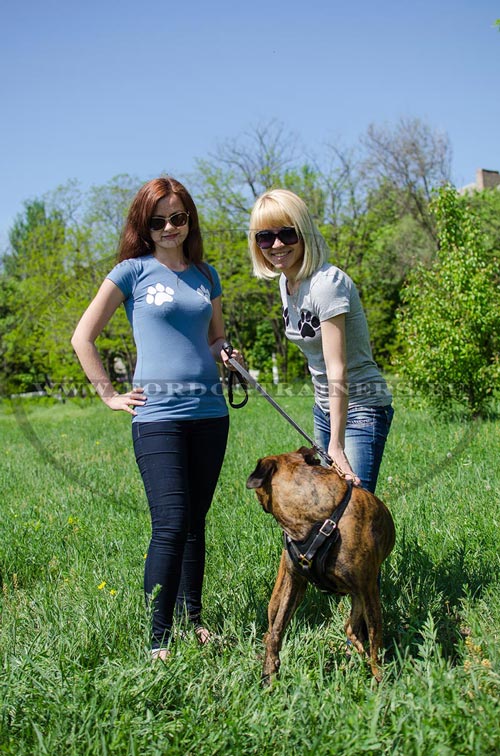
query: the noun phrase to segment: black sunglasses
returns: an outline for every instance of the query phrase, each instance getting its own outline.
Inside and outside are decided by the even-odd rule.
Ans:
[[[270,230],[263,230],[256,233],[255,238],[256,243],[260,249],[266,250],[272,248],[277,237],[284,245],[293,245],[298,243],[299,239],[299,235],[294,227],[282,227],[277,233]]]
[[[163,230],[168,222],[175,227],[181,227],[187,224],[189,216],[189,212],[182,212],[173,213],[170,217],[154,216],[150,219],[149,225],[150,229],[156,231]]]

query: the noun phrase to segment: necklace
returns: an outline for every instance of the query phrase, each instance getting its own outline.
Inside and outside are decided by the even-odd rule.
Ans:
[[[300,309],[298,303],[301,285],[301,282],[294,282],[293,288],[287,280],[287,288],[288,298],[291,306],[294,311],[299,315]]]

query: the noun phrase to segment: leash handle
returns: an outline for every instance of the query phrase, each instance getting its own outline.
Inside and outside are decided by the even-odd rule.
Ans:
[[[246,379],[236,370],[230,370],[228,378],[228,398],[230,406],[235,409],[244,407],[248,401],[248,387]],[[234,384],[236,378],[244,392],[244,396],[241,402],[237,403],[234,400]],[[233,346],[227,341],[223,344],[222,348],[233,365],[233,366],[237,364],[232,358]]]
[[[235,409],[242,408],[247,404],[248,400],[248,389],[246,381],[238,373],[234,371],[230,371],[228,378],[228,399],[231,407]],[[240,403],[236,403],[234,400],[234,396],[233,392],[235,379],[237,379],[240,385],[244,392],[244,396]]]
[[[222,348],[228,357],[230,359],[231,359],[233,351],[233,346],[227,341],[225,341],[222,346]]]

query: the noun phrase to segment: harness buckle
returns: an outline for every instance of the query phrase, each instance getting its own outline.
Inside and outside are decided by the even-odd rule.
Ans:
[[[328,518],[324,522],[321,527],[319,531],[323,536],[329,537],[334,531],[337,527],[336,522]]]
[[[312,559],[308,559],[306,555],[302,554],[299,554],[298,559],[298,563],[303,567],[309,569],[312,567]]]

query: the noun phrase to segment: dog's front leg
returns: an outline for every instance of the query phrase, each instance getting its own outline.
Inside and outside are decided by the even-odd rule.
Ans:
[[[307,587],[307,580],[296,573],[292,572],[288,565],[288,558],[284,549],[283,550],[277,577],[268,608],[268,618],[269,622],[268,631],[264,637],[265,649],[265,657],[262,676],[263,684],[268,684],[278,671],[280,662],[279,658],[284,632],[303,597]]]

